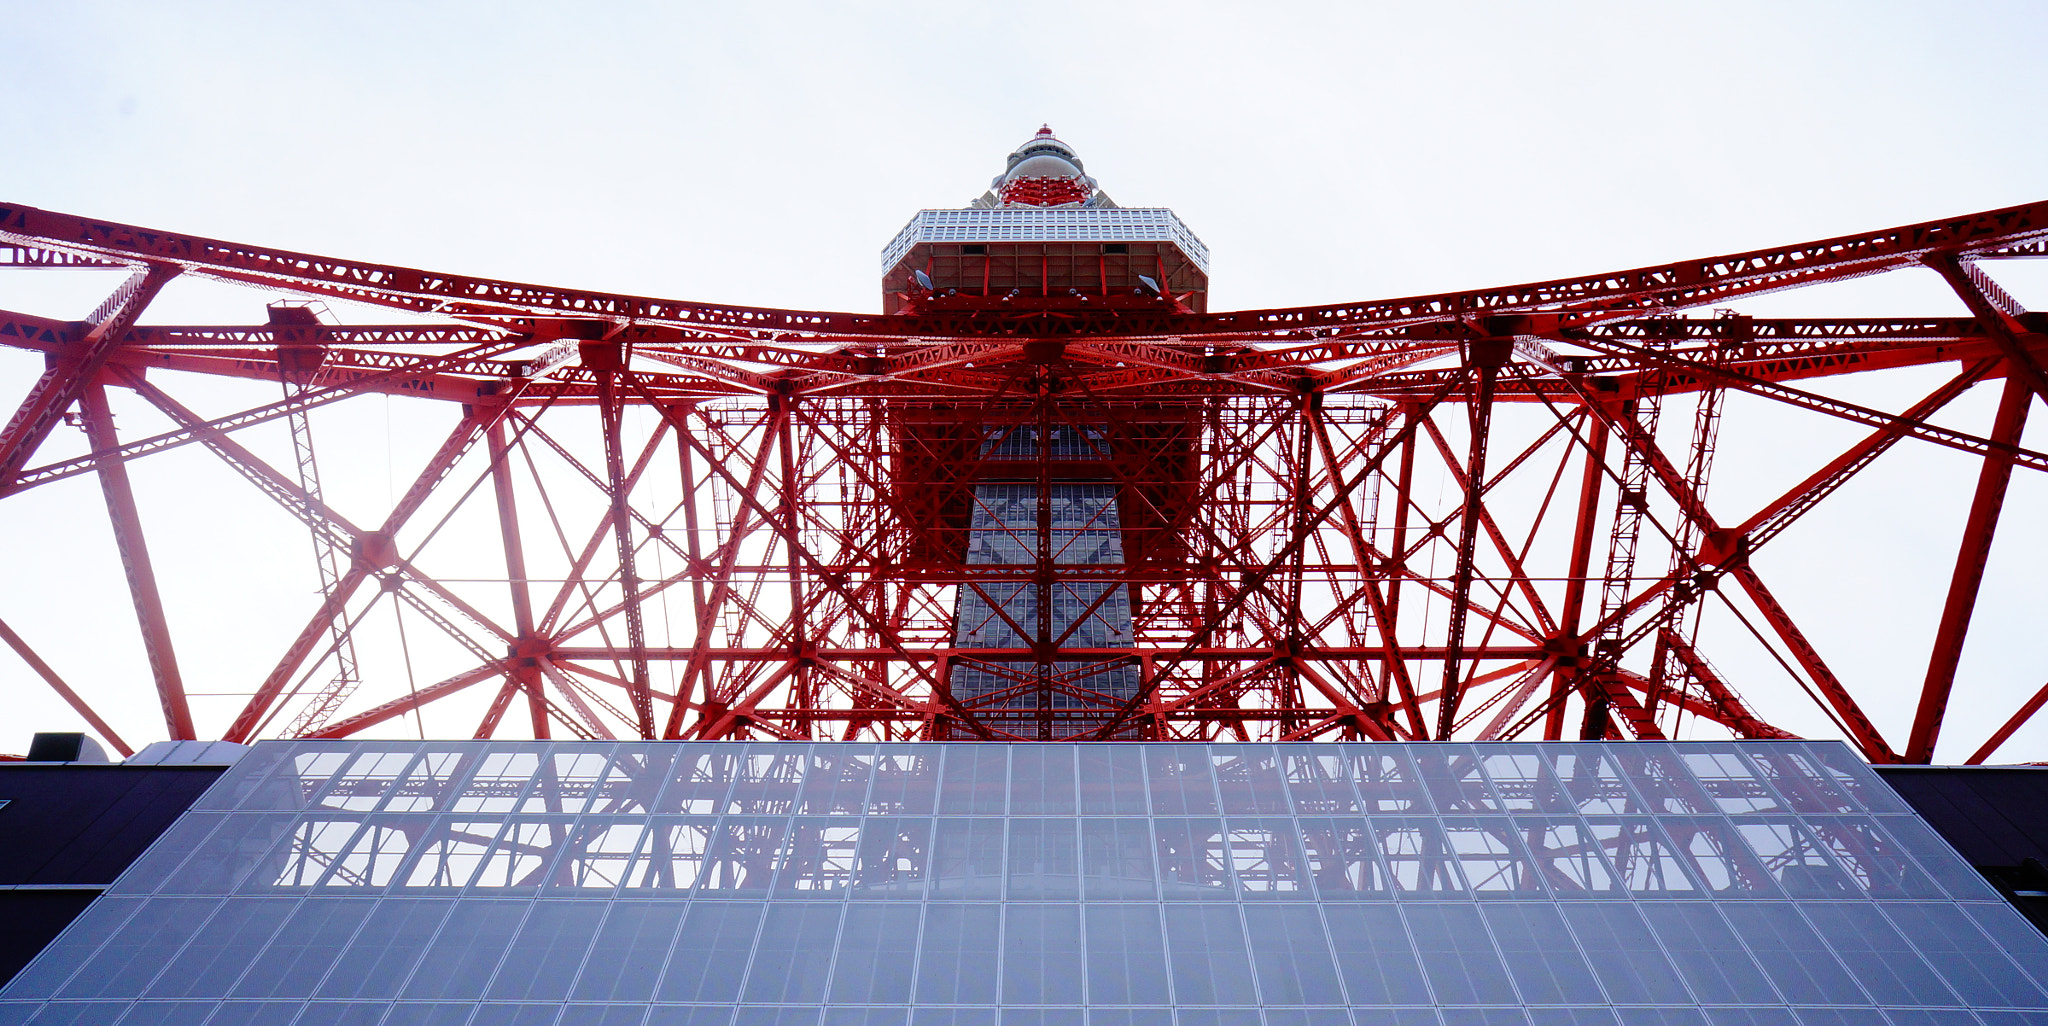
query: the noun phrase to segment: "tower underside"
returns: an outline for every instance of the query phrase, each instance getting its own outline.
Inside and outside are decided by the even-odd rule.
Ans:
[[[1172,276],[1120,292],[1078,258],[1036,295],[960,288],[909,262],[893,315],[751,309],[474,279],[226,243],[17,206],[0,206],[0,255],[15,274],[119,272],[103,305],[81,321],[0,311],[0,341],[41,361],[0,441],[0,498],[62,572],[42,574],[51,599],[0,608],[1,641],[115,752],[149,737],[339,737],[392,732],[553,738],[1359,740],[1840,736],[1872,760],[1989,759],[2026,732],[2045,695],[1992,690],[1961,673],[1964,644],[2014,643],[1975,610],[1999,524],[2035,514],[2020,479],[2048,468],[2023,431],[2044,389],[2045,322],[2004,293],[1985,268],[2048,253],[2048,214],[2037,204],[1778,248],[1513,287],[1295,309],[1206,313]],[[1910,687],[1888,681],[1832,615],[1847,607],[1891,625],[1912,605],[1813,589],[1779,554],[1897,507],[1855,490],[1879,481],[1929,501],[1906,453],[1946,463],[1967,488],[1941,490],[1957,521],[1936,574],[1899,585],[1939,599],[1919,635],[1889,628],[1885,663],[1910,667]],[[1773,319],[1733,312],[1749,295],[1894,270],[1941,274],[1970,317]],[[386,307],[431,321],[364,325],[301,309],[228,326],[142,324],[149,300],[181,275]],[[333,471],[365,438],[358,410],[389,402],[424,414],[393,438],[389,487]],[[63,610],[112,610],[132,671],[103,678],[63,649]],[[1839,553],[1833,573],[1879,582],[1904,572],[1882,552]],[[1883,409],[1836,379],[1852,372],[1897,384]],[[109,517],[110,536],[72,530],[82,501]],[[42,496],[68,496],[65,516],[35,529]],[[193,608],[235,631],[191,640]],[[1122,208],[1050,207],[1050,214],[1128,215]],[[1970,705],[1943,734],[1953,695]],[[1166,233],[1191,268],[1207,260]]]

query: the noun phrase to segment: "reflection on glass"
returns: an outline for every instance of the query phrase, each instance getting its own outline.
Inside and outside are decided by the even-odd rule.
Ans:
[[[932,822],[928,819],[869,818],[863,825],[852,893],[855,898],[880,899],[914,897],[922,894],[931,851]]]
[[[656,806],[656,812],[701,815],[713,815],[725,811],[728,797],[738,773],[740,753],[737,745],[685,745],[677,756],[671,771],[671,778]]]
[[[1212,819],[1158,819],[1154,824],[1158,846],[1159,874],[1163,895],[1169,899],[1202,898],[1225,898],[1230,895],[1229,852],[1220,821]]]
[[[1087,818],[1080,821],[1085,897],[1091,900],[1141,900],[1157,897],[1157,888],[1153,865],[1153,840],[1149,822],[1141,818],[1109,819]]]
[[[448,807],[455,812],[499,813],[516,811],[522,809],[519,800],[536,778],[541,760],[540,752],[527,750],[493,750],[485,753],[469,779],[463,783]]]
[[[852,882],[858,863],[862,831],[860,819],[849,817],[797,816],[790,822],[788,850],[783,858],[775,887],[777,894],[793,896],[845,890]]]
[[[614,820],[590,818],[578,822],[572,829],[563,854],[555,865],[543,887],[543,893],[596,895],[616,890],[626,877],[637,855],[647,846],[652,829],[645,818]]]
[[[634,745],[620,747],[604,780],[595,791],[587,811],[609,814],[644,814],[654,811],[656,801],[668,780],[676,753],[676,746],[651,747]]]
[[[1788,895],[1796,897],[1852,897],[1857,890],[1848,878],[1795,821],[1779,819],[1767,821],[1745,820],[1737,822],[1737,833]]]
[[[710,849],[717,837],[716,820],[710,817],[656,818],[645,833],[622,882],[626,896],[636,892],[688,892],[696,885],[706,868]]]
[[[1861,812],[1860,808],[1836,782],[1835,777],[1826,771],[1805,752],[1788,747],[1766,749],[1760,748],[1748,753],[1752,761],[1786,801],[1791,810],[1798,813],[1840,814]]]
[[[293,1003],[318,994],[313,1011],[358,1010],[409,1022],[456,1014],[479,1026],[563,1013],[558,1026],[610,1026],[613,1011],[653,1023],[726,1026],[743,1000],[749,1026],[1259,1026],[1408,1026],[1631,1026],[1708,1017],[1823,1007],[1846,1023],[1904,1008],[2034,1018],[2048,1003],[2029,971],[2048,977],[2048,945],[1841,746],[1795,742],[1536,745],[896,745],[382,742],[269,743],[223,778],[218,812],[189,812],[13,987],[10,1003],[69,985],[67,1013],[148,996],[125,1021],[309,1019]],[[192,899],[145,902],[156,889]]]
[[[205,840],[195,845],[186,859],[159,888],[164,892],[197,894],[226,893],[248,876],[251,888],[260,889],[284,874],[280,863],[295,857],[293,843],[302,827],[286,814],[258,813],[224,817]],[[331,855],[350,835],[361,817],[334,816],[344,824],[322,836],[328,845],[322,852]],[[125,875],[141,890],[155,869],[170,862],[139,867],[143,872]],[[168,855],[176,851],[168,842],[186,838],[168,836],[157,846]]]
[[[1941,892],[1873,819],[1861,816],[1815,816],[1806,820],[1816,839],[1835,859],[1860,889],[1876,897],[1930,898],[1941,896]]]
[[[369,820],[342,851],[332,859],[329,873],[319,882],[326,887],[370,888],[386,886],[392,882],[401,864],[410,852],[417,833],[426,824],[419,820],[402,820],[395,822],[377,816]],[[319,843],[318,839],[309,838],[307,858],[315,858],[311,846]],[[331,825],[317,822],[305,824],[310,827]]]
[[[1609,752],[1620,764],[1637,791],[1646,802],[1650,813],[1671,815],[1704,815],[1720,811],[1685,769],[1677,754],[1665,746],[1649,744],[1614,745]]]
[[[1629,788],[1612,756],[1600,747],[1582,745],[1559,751],[1554,757],[1556,774],[1573,808],[1586,814],[1618,814],[1644,811]]]
[[[461,752],[428,750],[415,760],[391,792],[383,807],[386,812],[424,812],[439,811],[453,794],[455,786],[474,760]]]
[[[1602,845],[1579,819],[1518,817],[1515,821],[1519,835],[1529,850],[1537,871],[1552,892],[1560,898],[1613,896],[1625,893],[1601,851]]]
[[[1366,812],[1383,814],[1426,813],[1432,811],[1420,781],[1405,749],[1390,748],[1383,750],[1368,748],[1350,762],[1357,775],[1354,780],[1357,792]]]
[[[1812,760],[1813,765],[1838,788],[1845,792],[1865,810],[1880,814],[1908,813],[1912,811],[1892,787],[1881,780],[1872,769],[1841,742],[1813,741],[1805,744],[1802,749]]]
[[[1013,753],[1011,770],[1010,811],[1017,815],[1072,815],[1076,808],[1074,747],[1065,745],[1021,746]]]
[[[999,815],[1006,811],[1009,745],[973,745],[947,745],[944,761],[944,775],[939,797],[939,812],[944,813],[975,813]]]
[[[1414,896],[1463,896],[1466,889],[1456,865],[1456,860],[1437,820],[1373,818],[1371,825],[1395,890]]]
[[[1504,817],[1443,820],[1446,842],[1458,861],[1467,884],[1474,894],[1481,897],[1542,897],[1545,893],[1540,877],[1520,848],[1512,821]]]
[[[475,881],[476,888],[530,891],[538,887],[553,861],[561,852],[572,831],[572,821],[562,818],[534,819],[520,818],[507,823],[482,863]]]
[[[1436,744],[1422,747],[1413,753],[1416,767],[1439,812],[1495,812],[1500,808],[1480,770],[1479,760],[1470,746],[1459,744]]]
[[[1325,900],[1354,900],[1386,896],[1391,885],[1376,855],[1373,834],[1363,817],[1305,818],[1299,821],[1304,854],[1304,867],[1312,880],[1318,896]]]
[[[1759,861],[1748,846],[1738,841],[1730,821],[1717,817],[1668,817],[1659,821],[1678,849],[1688,860],[1706,891],[1725,896],[1773,896],[1779,893],[1774,881],[1776,874]]]
[[[891,745],[881,748],[875,762],[874,778],[868,804],[869,814],[910,815],[926,815],[935,810],[941,747],[928,745]]]
[[[189,806],[195,810],[221,810],[230,809],[290,811],[305,808],[310,794],[305,788],[307,783],[292,764],[305,753],[294,753],[288,744],[259,745],[246,752],[218,778],[215,784]],[[324,784],[324,777],[314,781],[315,785]]]
[[[1718,751],[1686,751],[1681,756],[1683,762],[1721,812],[1732,814],[1780,811],[1781,806],[1774,792],[1750,770],[1749,765],[1731,748]]]
[[[1088,815],[1144,815],[1148,810],[1141,750],[1135,746],[1119,744],[1093,744],[1077,746],[1080,811]]]
[[[1208,752],[1195,746],[1165,745],[1149,745],[1144,748],[1147,775],[1149,779],[1153,813],[1163,815],[1195,815],[1214,814],[1217,810]]]
[[[607,749],[550,753],[543,761],[533,789],[523,807],[529,811],[555,813],[576,813],[590,811],[600,806],[607,794],[629,790],[633,781],[624,769],[613,764]]]
[[[1247,898],[1298,898],[1306,895],[1309,886],[1292,820],[1285,818],[1248,819],[1239,817],[1228,820],[1227,829],[1231,865],[1239,894]]]
[[[721,820],[699,889],[707,897],[736,897],[764,895],[768,892],[786,836],[788,821],[782,818],[728,816]]]
[[[857,815],[865,810],[866,799],[874,768],[873,746],[865,744],[849,742],[812,749],[810,768],[804,781],[798,812],[811,815],[840,814]]]
[[[1266,814],[1284,814],[1291,811],[1274,750],[1266,745],[1244,744],[1211,749],[1211,760],[1219,791],[1222,811],[1227,815]]]
[[[1698,894],[1698,888],[1684,870],[1682,860],[1649,818],[1594,818],[1587,821],[1588,827],[1626,888],[1637,895],[1665,896]]]
[[[416,859],[404,871],[401,885],[403,889],[421,891],[453,891],[468,886],[475,876],[503,824],[494,820],[451,819],[439,821],[418,846]],[[310,836],[303,845],[310,851],[320,843]],[[289,886],[281,878],[280,885]]]
[[[1290,799],[1290,810],[1297,814],[1314,815],[1339,815],[1362,811],[1351,783],[1358,774],[1353,762],[1359,756],[1350,750],[1331,751],[1321,746],[1305,745],[1282,745],[1277,748],[1280,768]]]
[[[786,815],[794,811],[808,761],[808,745],[772,743],[750,743],[739,764],[739,772],[728,801],[728,812],[752,815]]]
[[[1010,823],[1008,871],[1008,895],[1012,898],[1078,898],[1080,894],[1080,868],[1076,837],[1077,823],[1071,819],[1017,819]]]
[[[334,773],[329,786],[316,802],[320,807],[357,811],[372,811],[381,802],[390,787],[413,760],[412,745],[396,751],[374,749],[355,754],[341,771]]]
[[[1502,807],[1511,812],[1565,812],[1572,808],[1543,758],[1533,746],[1485,746],[1479,759],[1481,767],[1494,786]]]
[[[937,822],[930,893],[936,898],[998,898],[1002,896],[1005,851],[1004,820],[993,818],[942,819]]]

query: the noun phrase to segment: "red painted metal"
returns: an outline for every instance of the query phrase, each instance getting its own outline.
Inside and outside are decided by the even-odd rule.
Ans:
[[[1976,490],[1964,528],[1950,589],[1941,615],[1928,668],[1905,754],[1906,762],[1930,762],[1948,704],[2011,477],[2012,461],[2002,452],[1993,451],[1984,458]],[[1994,422],[1992,440],[2014,445],[2019,440],[2033,396],[2032,384],[2009,364],[2008,375]]]
[[[1983,270],[1993,260],[2048,255],[2048,202],[1772,249],[1506,288],[1283,310],[1202,313],[1169,297],[1109,295],[1100,254],[1085,259],[1088,290],[908,297],[895,315],[760,309],[559,289],[304,255],[0,204],[0,267],[132,267],[136,276],[83,323],[0,311],[0,341],[48,362],[0,439],[0,500],[98,471],[123,555],[147,569],[141,514],[191,497],[133,494],[123,467],[196,442],[255,486],[271,506],[296,519],[335,562],[295,633],[249,639],[275,663],[224,723],[188,722],[158,583],[138,577],[130,591],[174,736],[347,736],[421,716],[445,734],[689,738],[1329,738],[1786,736],[1771,720],[1817,711],[1870,759],[1930,760],[1950,697],[1997,702],[1954,675],[2008,474],[2048,469],[2018,432],[2041,379],[2047,320],[2021,309]],[[1751,558],[1886,453],[1915,440],[1983,463],[1980,485],[1913,723],[1833,667]],[[1106,451],[1039,457],[1040,538],[1053,537],[1052,484],[1095,481],[1114,490],[1124,563],[996,563],[966,560],[984,439],[1025,425],[1103,437]],[[336,496],[309,471],[318,412],[368,395],[459,408],[452,431],[395,503]],[[1744,415],[1723,396],[1865,426],[1867,436],[1755,511],[1706,500],[1718,421]],[[147,299],[174,273],[373,304],[442,319],[415,325],[136,325]],[[1956,286],[1973,316],[1878,320],[1679,316],[1748,295],[1924,264]],[[954,640],[956,595],[1062,582],[1108,583],[1130,603],[1131,634],[1083,647],[1060,635],[1046,611],[1016,628],[1028,649],[971,648]],[[1830,396],[1835,375],[1949,365],[1961,373],[1895,413]],[[1714,666],[1710,606],[1749,628],[1792,677],[1737,681]],[[438,645],[413,686],[363,634],[378,604]],[[997,718],[988,699],[954,694],[954,669],[1038,663],[1014,688],[1036,716]],[[1132,666],[1138,690],[1076,735],[1059,724],[1091,672]],[[202,416],[174,396],[193,375],[269,384],[270,399],[225,416]],[[1985,435],[1931,419],[2001,368],[2012,385]],[[176,427],[123,442],[109,428],[104,389],[131,389]],[[455,522],[488,524],[502,579],[454,572]],[[291,426],[300,472],[279,472],[237,434]],[[42,453],[51,432],[81,402],[92,453]],[[1691,447],[1667,453],[1651,412],[1668,402],[1691,413]],[[1988,757],[2048,701],[2017,705],[1975,757]],[[112,741],[95,686],[66,695]],[[350,648],[368,652],[355,691],[335,686]],[[364,527],[335,510],[380,510]]]
[[[100,461],[99,476],[118,551],[140,627],[144,647],[163,712],[166,731],[172,740],[191,740],[198,737],[175,653],[169,624],[142,525],[141,516],[123,459],[109,458]],[[117,448],[112,417],[104,387],[96,381],[79,391],[80,414],[93,449],[103,452]]]

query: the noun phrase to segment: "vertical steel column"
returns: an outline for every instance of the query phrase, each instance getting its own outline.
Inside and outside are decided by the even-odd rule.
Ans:
[[[1588,411],[1585,420],[1590,437],[1587,441],[1565,596],[1561,613],[1560,637],[1574,644],[1574,651],[1566,654],[1574,661],[1570,670],[1560,666],[1554,673],[1545,716],[1544,740],[1562,740],[1567,697],[1576,680],[1585,672],[1591,657],[1590,647],[1578,636],[1584,615],[1591,553],[1598,520],[1603,484],[1606,474],[1605,456],[1609,434],[1604,420]]]
[[[631,698],[638,731],[643,739],[655,739],[650,678],[647,660],[643,617],[640,605],[640,586],[630,528],[631,516],[622,451],[620,402],[616,389],[617,372],[606,370],[599,374],[600,405],[611,522],[616,545],[623,610],[626,618],[631,675]]]
[[[140,518],[124,462],[117,457],[101,458],[97,470],[143,639],[171,739],[192,740],[197,737]],[[96,453],[110,451],[119,447],[103,385],[94,383],[85,388],[79,400],[89,441]]]
[[[1462,687],[1463,650],[1484,488],[1487,446],[1490,434],[1492,407],[1498,370],[1513,350],[1509,339],[1477,339],[1468,344],[1468,365],[1477,371],[1476,394],[1469,409],[1470,438],[1460,530],[1449,615],[1436,737],[1445,741],[1452,735]]]
[[[2002,509],[2013,466],[2011,453],[1994,448],[1984,456],[1972,505],[1969,512],[1909,739],[1903,757],[1905,762],[1924,763],[1932,759]],[[2010,367],[1993,425],[1992,440],[2003,445],[2016,445],[2023,430],[2034,394],[2030,382]]]
[[[535,738],[546,738],[549,733],[543,678],[534,660],[539,656],[528,576],[518,524],[514,484],[511,474],[509,446],[502,419],[492,422],[486,435],[495,500],[518,641],[513,652],[508,680],[512,688],[525,694]],[[495,700],[485,722],[493,730],[509,699],[509,691]]]

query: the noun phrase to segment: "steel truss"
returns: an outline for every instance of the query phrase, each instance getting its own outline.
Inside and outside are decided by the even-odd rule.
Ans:
[[[0,267],[129,268],[132,275],[84,322],[0,311],[0,343],[43,354],[47,368],[0,435],[0,497],[91,473],[99,479],[170,737],[355,736],[425,709],[462,710],[473,734],[649,738],[1334,739],[1789,736],[1766,719],[1811,701],[1868,759],[1931,759],[2013,472],[2048,470],[2048,455],[2019,445],[2029,406],[2047,393],[2048,318],[2023,311],[1981,268],[1989,261],[2048,255],[2048,203],[1780,248],[1509,288],[1311,308],[1194,315],[1142,296],[1094,306],[1056,295],[1016,305],[904,294],[896,316],[755,309],[563,290],[270,250],[0,205]],[[1908,439],[1968,454],[1981,468],[1911,730],[1887,738],[1758,572],[1751,557],[1886,452]],[[145,509],[192,498],[134,493],[127,465],[196,443],[311,532],[324,595],[224,723],[194,720],[142,528]],[[1043,455],[1037,480],[1114,484],[1124,563],[970,564],[961,552],[987,438],[1054,422],[1100,444],[1081,454]],[[350,521],[328,503],[313,452],[317,410],[377,394],[445,404],[455,421],[437,449],[375,523]],[[1859,425],[1864,437],[1758,510],[1709,509],[1704,497],[1728,395]],[[953,641],[957,596],[1033,582],[1111,584],[1130,599],[1131,637],[1097,648],[1042,634],[1027,648],[969,649]],[[1681,316],[1746,296],[1913,266],[1942,274],[1973,316],[1874,321]],[[138,325],[154,294],[179,274],[407,311],[432,323],[336,324],[284,303],[259,325]],[[359,624],[392,616],[445,642],[427,678],[402,688],[356,669]],[[1703,610],[1723,610],[1785,664],[1797,686],[1743,694],[1708,659]],[[1815,391],[1836,374],[1954,363],[1955,377],[1902,412],[1873,409]],[[283,384],[282,397],[223,417],[196,414],[171,392],[192,374]],[[441,571],[459,510],[495,524],[493,581]],[[1067,728],[1020,732],[991,710],[1036,688],[1084,710]],[[22,635],[0,623],[0,638],[120,750],[88,687],[68,684]],[[131,391],[177,427],[148,437],[119,438],[108,415],[108,389]],[[2003,381],[1988,434],[1936,424],[1936,415],[1974,385]],[[236,435],[277,421],[290,428],[295,466],[269,463]],[[966,665],[1016,678],[1012,691],[961,700],[947,682]],[[91,452],[74,458],[38,455],[67,419],[84,427]],[[1135,667],[1137,695],[1114,699],[1085,686],[1104,667]],[[1987,759],[2048,700],[2045,686],[1974,753]]]

